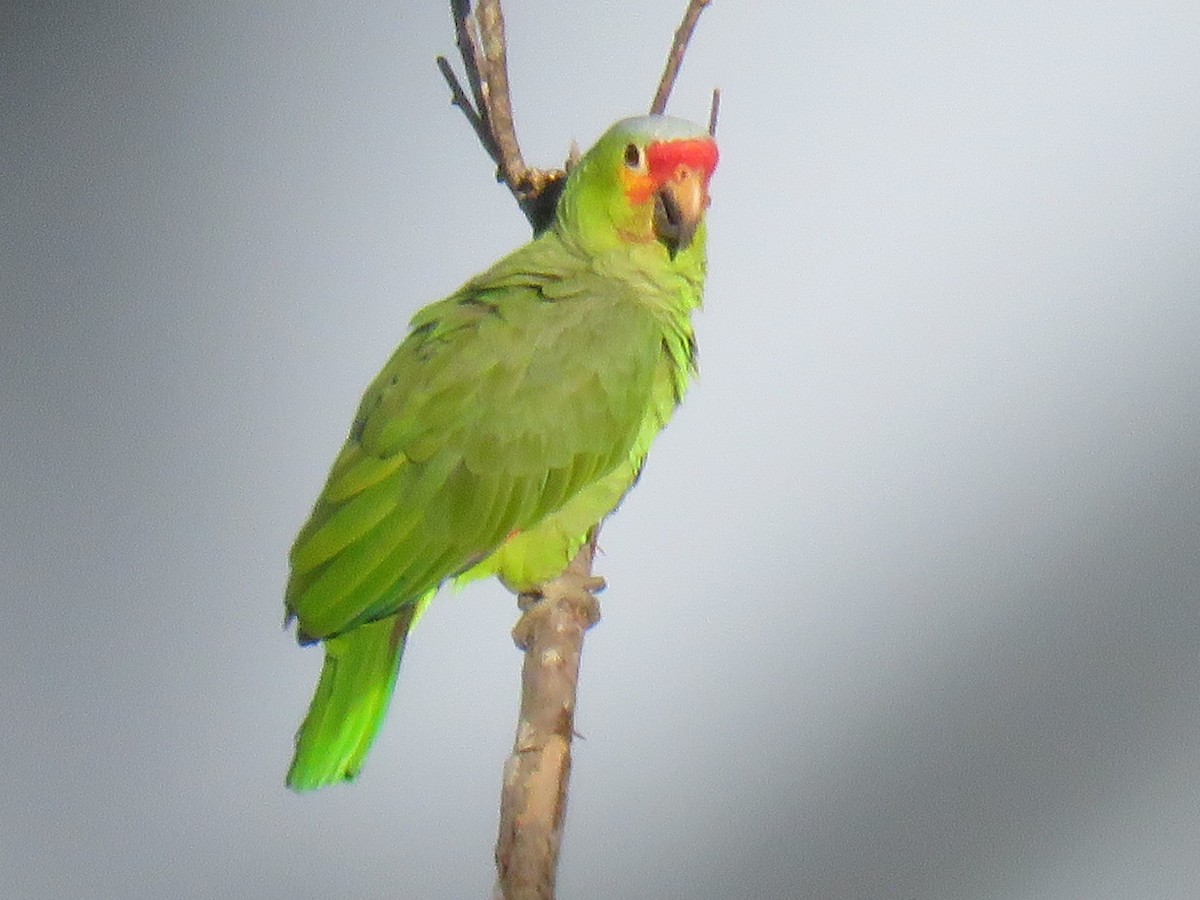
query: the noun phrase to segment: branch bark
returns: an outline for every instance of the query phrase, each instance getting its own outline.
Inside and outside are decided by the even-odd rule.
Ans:
[[[599,620],[599,607],[593,593],[603,587],[603,580],[591,574],[599,525],[562,575],[535,594],[522,594],[519,601],[523,614],[513,632],[514,640],[525,653],[522,676],[522,698],[513,750],[504,767],[499,833],[495,854],[498,875],[497,894],[507,900],[552,900],[567,803],[576,696],[584,633]]]
[[[523,614],[512,632],[515,642],[525,652],[519,720],[512,753],[505,764],[496,857],[498,878],[494,896],[509,900],[552,900],[566,811],[577,686],[584,635],[599,619],[599,605],[594,595],[605,583],[591,574],[600,524],[595,524],[581,550],[559,577],[517,600]],[[453,105],[461,110],[497,168],[497,179],[508,187],[537,235],[550,226],[566,176],[565,169],[537,169],[526,166],[517,139],[508,79],[504,22],[499,0],[477,0],[477,14],[472,14],[470,0],[450,0],[457,45],[471,93],[465,90],[446,57],[437,56],[437,64],[451,91]],[[650,112],[663,113],[699,15],[712,0],[690,0],[673,42]],[[709,131],[715,130],[717,97],[715,91]]]
[[[664,114],[668,101],[697,21],[705,8],[710,4],[712,0],[690,0],[683,19],[675,34],[667,59],[664,71],[650,107],[651,114]]]
[[[497,179],[508,187],[537,235],[549,227],[553,220],[558,197],[565,182],[566,170],[530,168],[524,161],[517,139],[508,79],[504,22],[499,0],[478,0],[478,15],[472,15],[470,0],[451,0],[450,6],[455,26],[457,44],[473,99],[469,98],[449,62],[442,56],[437,57],[437,64],[452,93],[452,104],[460,108],[497,168]]]

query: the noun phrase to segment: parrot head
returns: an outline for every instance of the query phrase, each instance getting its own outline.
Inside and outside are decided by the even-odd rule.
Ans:
[[[639,246],[657,247],[672,260],[693,247],[702,254],[704,214],[709,204],[708,185],[719,158],[715,140],[704,128],[686,120],[660,115],[650,115],[620,120],[605,133],[572,170],[559,205],[559,221],[591,251]]]

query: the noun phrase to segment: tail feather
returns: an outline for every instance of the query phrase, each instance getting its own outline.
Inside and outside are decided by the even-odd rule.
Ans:
[[[300,793],[356,777],[385,717],[394,686],[407,635],[431,597],[427,597],[392,616],[356,627],[346,633],[324,640],[325,660],[317,687],[306,716],[296,735],[295,753],[286,778],[287,786]]]

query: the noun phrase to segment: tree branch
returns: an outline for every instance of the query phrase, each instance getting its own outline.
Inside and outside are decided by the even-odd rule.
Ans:
[[[498,154],[490,130],[465,93],[452,67],[444,56],[438,56],[435,61],[452,92],[452,105],[457,106],[467,118],[481,144],[498,165]]]
[[[668,100],[683,60],[688,44],[701,13],[710,4],[711,0],[690,0],[681,23],[676,32],[659,85],[650,108],[650,114],[665,114]]]
[[[483,53],[483,85],[488,114],[488,122],[499,152],[499,163],[504,181],[511,186],[525,187],[527,171],[516,135],[508,80],[504,20],[499,0],[478,0],[478,21]]]
[[[584,634],[599,618],[599,605],[594,595],[605,583],[591,574],[600,524],[596,524],[568,568],[552,581],[517,599],[522,613],[512,635],[525,654],[519,720],[512,753],[505,765],[496,856],[497,873],[496,895],[507,900],[552,900],[567,803],[577,685]],[[446,58],[437,56],[437,64],[450,89],[452,104],[461,110],[497,168],[497,179],[507,185],[537,235],[551,225],[567,173],[561,169],[534,169],[525,165],[517,139],[508,80],[504,23],[499,0],[477,0],[477,15],[472,15],[470,0],[450,0],[458,48],[470,90],[469,96]],[[663,112],[699,14],[712,0],[691,0],[675,36],[651,113]],[[717,100],[715,91],[709,129],[715,131]],[[568,168],[578,154],[574,145]]]
[[[475,107],[481,117],[486,116],[487,110],[483,88],[483,66],[476,23],[470,12],[470,0],[451,0],[452,13],[455,25],[456,41],[474,97]],[[499,154],[489,128],[484,145],[495,161],[499,164]]]
[[[477,15],[472,15],[470,0],[451,0],[450,5],[456,33],[456,42],[471,92],[471,100],[445,57],[437,56],[437,64],[452,93],[452,105],[459,107],[497,168],[497,179],[509,188],[537,235],[553,222],[557,200],[565,181],[566,173],[563,169],[535,169],[525,165],[517,139],[508,79],[504,22],[499,0],[478,0]]]
[[[564,827],[570,770],[577,683],[585,631],[599,620],[599,606],[592,592],[603,588],[603,580],[591,575],[598,525],[563,574],[534,594],[522,594],[518,601],[524,613],[512,632],[516,643],[525,653],[520,711],[513,750],[504,767],[499,833],[495,852],[499,895],[506,900],[553,900],[557,865]]]

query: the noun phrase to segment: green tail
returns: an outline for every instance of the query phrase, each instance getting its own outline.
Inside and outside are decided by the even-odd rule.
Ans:
[[[355,778],[384,719],[393,690],[407,634],[425,604],[418,603],[403,608],[397,615],[356,627],[324,642],[325,660],[318,685],[306,716],[296,736],[296,749],[286,780],[288,787],[300,793]]]

